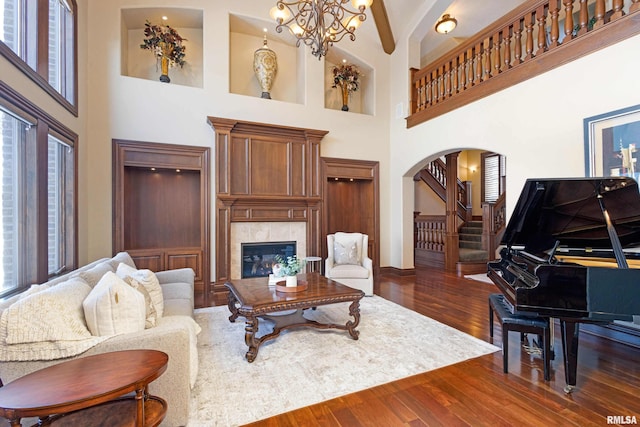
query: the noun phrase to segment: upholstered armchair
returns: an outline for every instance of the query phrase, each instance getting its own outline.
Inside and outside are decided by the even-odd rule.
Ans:
[[[350,287],[362,290],[368,296],[373,295],[373,264],[367,253],[368,243],[368,235],[360,233],[355,233],[335,232],[337,233],[327,235],[328,254],[325,264],[325,276]]]

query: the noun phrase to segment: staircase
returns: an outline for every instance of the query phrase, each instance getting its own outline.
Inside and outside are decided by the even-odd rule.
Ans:
[[[488,260],[488,252],[482,249],[482,221],[467,221],[459,230],[459,261],[457,264],[457,270],[459,274],[473,274],[486,272],[486,264]]]

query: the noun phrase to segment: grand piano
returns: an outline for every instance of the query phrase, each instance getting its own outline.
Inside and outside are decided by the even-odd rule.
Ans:
[[[514,311],[560,319],[566,383],[565,392],[570,393],[576,387],[579,328],[580,323],[606,324],[616,320],[631,322],[640,312],[640,197],[637,181],[626,177],[601,178],[529,179],[526,182],[503,235],[500,259],[488,263],[488,277],[497,285]]]

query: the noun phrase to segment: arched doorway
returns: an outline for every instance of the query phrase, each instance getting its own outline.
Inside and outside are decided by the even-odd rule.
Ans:
[[[420,162],[413,177],[414,185],[414,265],[440,268],[450,271],[456,271],[459,275],[472,274],[486,271],[486,262],[494,258],[504,225],[505,207],[506,157],[502,155],[484,150],[474,149],[458,149],[440,153]]]

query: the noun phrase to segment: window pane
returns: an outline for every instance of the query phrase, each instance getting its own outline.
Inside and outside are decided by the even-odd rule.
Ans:
[[[12,290],[20,285],[20,274],[19,267],[21,259],[21,243],[23,239],[23,231],[20,219],[25,216],[22,200],[26,198],[26,193],[22,177],[23,173],[21,166],[25,164],[23,160],[29,125],[0,109],[0,134],[2,138],[2,160],[0,164],[0,175],[2,179],[1,189],[2,193],[2,214],[0,220],[0,229],[2,233],[2,238],[0,242],[0,255],[2,259],[0,266],[0,295]]]
[[[52,276],[64,271],[67,266],[68,254],[71,249],[67,243],[70,237],[68,232],[72,219],[68,214],[72,213],[73,199],[73,159],[72,148],[53,136],[49,134],[48,143],[47,204],[48,264],[48,274]]]
[[[62,0],[49,0],[49,28],[48,47],[49,51],[48,80],[50,85],[54,88],[69,101],[73,101],[73,75],[74,71],[73,62],[73,16],[71,11],[66,2]]]
[[[23,0],[0,0],[0,21],[2,24],[2,30],[0,33],[0,41],[4,42],[9,48],[32,68],[35,70],[37,61],[37,33],[36,29],[37,25],[37,7],[36,2],[31,2]]]

